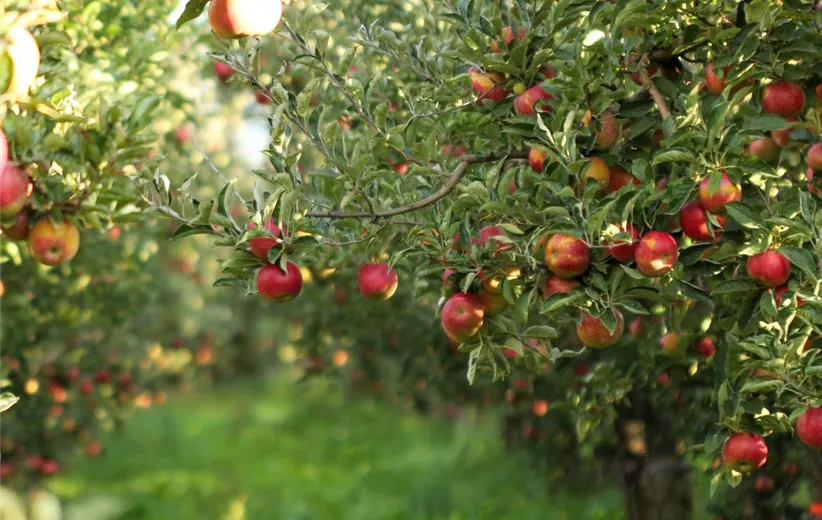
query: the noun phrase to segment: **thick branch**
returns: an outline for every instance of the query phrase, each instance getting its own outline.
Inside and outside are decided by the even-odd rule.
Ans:
[[[653,99],[658,107],[663,119],[664,120],[671,117],[671,113],[663,96],[651,80],[648,72],[649,58],[648,54],[644,54],[640,62],[639,73],[641,82]]]
[[[471,165],[496,161],[506,158],[527,158],[527,152],[520,151],[507,153],[494,153],[480,156],[476,155],[465,155],[461,157],[461,162],[453,172],[448,176],[446,181],[438,191],[419,201],[401,207],[375,211],[339,211],[335,210],[323,211],[311,211],[306,213],[306,217],[339,219],[346,218],[379,218],[390,217],[415,211],[428,206],[440,200],[454,190]]]

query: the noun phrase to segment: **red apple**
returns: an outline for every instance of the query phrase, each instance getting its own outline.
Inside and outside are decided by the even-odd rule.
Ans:
[[[710,176],[706,176],[701,182],[699,186],[699,197],[705,209],[713,213],[722,213],[725,209],[725,205],[729,203],[741,200],[742,196],[741,188],[737,185],[733,183],[726,173],[722,172],[719,187],[715,193],[711,193],[710,188]]]
[[[74,258],[79,249],[80,241],[80,232],[76,225],[67,221],[63,221],[56,225],[46,218],[38,221],[32,229],[29,236],[29,246],[33,257],[40,263],[51,266],[55,266],[69,261]]]
[[[615,240],[611,242],[607,249],[609,254],[620,263],[629,263],[633,261],[635,256],[635,252],[641,235],[639,229],[635,226],[629,223],[627,231],[630,236],[630,243],[626,240]],[[617,224],[617,227],[621,233],[626,232],[625,227],[621,224]]]
[[[8,162],[5,167],[0,173],[0,218],[4,220],[8,220],[20,212],[29,200],[33,187],[27,174],[15,165]]]
[[[531,168],[536,172],[540,173],[543,171],[545,158],[547,157],[547,154],[543,152],[536,148],[531,148],[529,152],[529,163]]]
[[[620,338],[624,331],[624,322],[622,314],[616,309],[612,309],[616,319],[616,328],[613,333],[609,332],[602,319],[583,311],[581,315],[581,319],[577,326],[577,334],[582,343],[589,347],[596,348],[603,348],[608,347],[616,343]]]
[[[514,247],[510,244],[507,244],[497,240],[493,237],[507,237],[507,233],[500,227],[495,225],[491,225],[480,228],[478,244],[483,248],[493,248],[496,252],[500,252],[510,250]],[[477,243],[477,240],[472,242]]]
[[[599,128],[596,131],[596,145],[599,150],[607,150],[614,146],[619,135],[620,128],[615,116],[611,111],[605,111],[600,115],[598,123]]]
[[[722,77],[716,72],[713,63],[709,63],[705,70],[705,85],[712,94],[719,95],[723,92],[727,84],[724,78],[727,78],[731,67],[729,66],[724,67],[722,73]]]
[[[271,104],[273,101],[264,91],[260,90],[255,90],[254,95],[255,99],[259,104],[266,105]]]
[[[8,160],[8,145],[6,137],[4,131],[0,127],[0,172],[3,172],[6,168]]]
[[[443,329],[447,336],[457,342],[464,343],[468,341],[479,332],[483,324],[485,311],[483,304],[479,297],[473,294],[457,293],[450,297],[443,307],[441,314],[441,321]]]
[[[524,92],[515,98],[514,103],[515,112],[520,115],[533,115],[539,103],[543,100],[549,100],[555,97],[543,89],[541,85],[536,85],[529,88]],[[551,107],[545,103],[541,103],[539,107],[540,111],[551,111]]]
[[[179,143],[184,144],[190,141],[191,135],[189,130],[184,126],[179,126],[175,131],[175,137]]]
[[[256,283],[257,289],[261,297],[265,299],[277,302],[286,302],[294,299],[301,292],[303,284],[303,279],[299,268],[291,261],[287,262],[285,271],[278,265],[272,264],[268,264],[261,268],[256,277]]]
[[[580,286],[580,282],[576,280],[565,279],[556,275],[552,275],[546,278],[542,290],[542,296],[546,298],[554,294],[561,294],[569,293],[576,287]]]
[[[41,474],[46,475],[53,475],[59,471],[59,466],[57,462],[53,460],[49,459],[43,459],[40,465],[39,470]]]
[[[693,240],[698,241],[718,241],[721,236],[721,231],[714,228],[712,237],[709,227],[708,216],[706,211],[700,202],[696,201],[689,201],[683,205],[680,211],[679,216],[680,225],[684,233]],[[721,214],[714,217],[720,225],[724,227],[727,218]]]
[[[86,454],[91,457],[97,457],[102,451],[102,445],[98,442],[90,442],[86,447]]]
[[[510,45],[515,37],[512,26],[507,26],[502,29],[502,37],[504,41],[506,46]],[[527,33],[527,29],[520,25],[518,32],[517,39],[520,43],[525,37]],[[496,40],[490,44],[491,50],[495,53],[503,52]]]
[[[20,211],[14,218],[14,223],[7,227],[0,227],[3,235],[12,240],[21,241],[28,239],[30,229],[29,226],[29,219],[27,211]]]
[[[707,358],[715,354],[717,350],[714,343],[712,339],[708,337],[703,337],[694,343],[692,347],[702,358]]]
[[[817,171],[822,171],[822,143],[817,143],[810,147],[807,153],[807,163],[810,169]]]
[[[111,379],[108,371],[104,368],[98,370],[95,375],[95,382],[99,384],[104,384],[109,383]]]
[[[466,154],[468,151],[466,146],[462,145],[445,144],[442,149],[443,153],[446,157],[452,156],[458,158]]]
[[[798,418],[796,428],[797,434],[802,441],[807,445],[813,448],[822,448],[822,407],[817,407],[809,406],[806,412]]]
[[[547,401],[543,400],[538,400],[533,403],[532,408],[532,413],[538,417],[542,417],[548,412],[549,406]]]
[[[775,301],[778,307],[782,305],[784,297],[784,294],[790,289],[786,286],[782,286],[775,289],[774,292]],[[797,296],[796,301],[797,307],[801,306],[805,303],[803,299]]]
[[[659,277],[671,271],[677,262],[678,256],[678,250],[676,241],[670,234],[659,231],[651,231],[642,236],[635,253],[635,260],[639,271],[647,276],[654,277]]]
[[[757,492],[762,493],[767,493],[773,491],[775,487],[774,479],[765,475],[759,475],[755,481],[755,488]]]
[[[766,443],[759,435],[751,433],[735,433],[725,441],[722,451],[722,456],[725,464],[735,471],[742,473],[749,473],[755,469],[763,466],[767,461],[768,449]]]
[[[625,186],[632,184],[635,186],[640,186],[640,180],[629,173],[625,169],[620,166],[614,166],[609,168],[607,184],[605,188],[605,193],[609,194],[617,192]]]
[[[276,1],[244,0],[211,0],[208,15],[209,22],[213,31],[222,38],[236,38],[265,35],[273,31],[279,23],[282,15],[282,2]]]
[[[389,269],[388,263],[366,263],[360,269],[358,275],[358,285],[361,294],[366,297],[379,300],[385,300],[390,298],[395,292],[398,285],[398,276],[396,272]]]
[[[673,353],[678,352],[681,337],[679,333],[675,332],[668,332],[658,341],[662,351],[669,353]]]
[[[0,61],[4,58],[9,61],[10,68],[9,82],[5,94],[14,97],[25,97],[36,80],[40,64],[40,50],[34,37],[25,29],[18,27],[13,27],[5,35],[5,54],[0,57]]]
[[[214,63],[214,71],[217,76],[220,80],[224,82],[228,80],[235,72],[233,68],[229,65],[225,63],[219,61]]]
[[[608,187],[610,180],[610,170],[606,162],[602,159],[598,157],[591,157],[582,177],[582,186],[585,187],[587,185],[588,179],[593,179],[599,183],[603,187]]]
[[[790,127],[780,130],[775,130],[771,131],[771,135],[777,145],[783,148],[789,144],[791,140],[791,134],[793,130],[793,126],[788,126]],[[785,118],[787,122],[792,123],[796,122],[798,120],[792,117],[790,118]]]
[[[545,246],[545,261],[549,270],[561,278],[572,278],[580,275],[586,271],[590,263],[590,249],[586,243],[578,238],[562,234],[556,234],[549,239]]]
[[[7,463],[3,462],[5,463],[0,463],[0,481],[6,481],[11,478],[15,471],[14,467],[11,463]]]
[[[747,272],[750,277],[762,285],[773,288],[784,284],[790,276],[791,266],[788,258],[777,251],[770,249],[763,252],[749,257],[747,261]]]
[[[282,231],[271,217],[265,224],[265,229],[273,238],[262,237],[252,238],[248,240],[252,253],[263,261],[268,261],[268,253],[271,248],[278,246],[282,243],[281,237]],[[248,229],[255,229],[257,225],[253,222],[249,222]]]
[[[506,98],[508,94],[505,88],[505,78],[502,73],[495,72],[483,73],[475,67],[472,67],[469,72],[469,76],[471,81],[472,89],[478,95],[477,101],[489,100],[495,102],[499,102]]]
[[[770,137],[764,137],[751,142],[746,149],[746,153],[765,162],[771,163],[778,160],[781,152],[780,147],[774,139]]]
[[[763,110],[767,113],[785,116],[798,116],[801,112],[805,103],[805,94],[803,88],[799,84],[786,81],[776,81],[765,86],[762,93],[762,97],[761,101]]]
[[[637,317],[630,322],[629,327],[629,331],[632,337],[637,338],[641,336],[644,332],[645,328],[643,319],[641,317]]]
[[[93,385],[92,381],[86,379],[81,382],[79,386],[79,390],[82,394],[87,395],[91,394],[93,391]]]

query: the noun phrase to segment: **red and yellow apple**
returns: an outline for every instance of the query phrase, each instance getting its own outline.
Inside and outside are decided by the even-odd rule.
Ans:
[[[265,35],[273,31],[280,22],[282,15],[282,2],[273,0],[211,0],[208,15],[209,22],[213,31],[222,38],[236,38]]]
[[[555,97],[543,89],[541,85],[536,85],[529,88],[515,98],[514,103],[515,112],[520,115],[532,115],[536,113],[536,109],[543,111],[551,111],[551,107],[545,103],[541,103],[542,100],[549,100]]]
[[[269,218],[265,225],[265,231],[271,235],[271,238],[267,237],[262,237],[252,238],[248,240],[251,251],[255,256],[264,261],[268,262],[268,253],[271,248],[279,246],[282,242],[281,236],[283,232],[278,225],[274,222],[273,218]],[[253,222],[249,222],[248,229],[256,229],[257,224]]]
[[[258,292],[262,298],[276,302],[285,302],[295,299],[300,293],[303,286],[303,278],[299,267],[292,262],[288,261],[284,271],[279,265],[273,264],[268,264],[262,267],[258,273],[256,279],[256,284]]]
[[[598,127],[595,134],[596,145],[599,150],[607,150],[614,146],[619,136],[620,128],[615,115],[609,111],[605,111],[599,116],[598,123]]]
[[[580,286],[580,282],[572,279],[565,279],[555,275],[551,275],[545,279],[542,289],[542,296],[546,298],[554,294],[569,293],[576,287]]]
[[[360,293],[364,296],[371,299],[384,300],[389,299],[395,292],[398,286],[398,276],[396,271],[389,269],[388,263],[366,263],[360,269],[358,275],[358,285]]]
[[[722,455],[724,463],[732,469],[741,473],[749,473],[758,468],[762,467],[767,462],[768,449],[766,443],[759,435],[751,433],[735,433],[727,439],[723,446]]]
[[[549,270],[556,275],[562,278],[572,278],[580,275],[586,271],[590,263],[590,248],[586,243],[578,238],[572,236],[561,234],[555,234],[546,243],[544,252],[545,256],[545,262]]]
[[[29,236],[29,248],[35,260],[46,265],[53,266],[70,261],[78,253],[80,242],[80,232],[76,225],[71,222],[64,220],[56,225],[46,218],[37,222],[31,230]]]
[[[545,158],[548,157],[546,153],[532,147],[529,152],[529,164],[532,169],[536,172],[540,173],[543,171]]]
[[[609,243],[607,250],[610,255],[620,263],[629,263],[634,261],[635,252],[641,235],[640,231],[636,226],[629,224],[627,228],[627,233],[631,238],[620,240],[614,240]],[[617,224],[612,228],[619,233],[626,233],[626,228],[621,224]]]
[[[469,72],[472,89],[478,96],[477,101],[489,100],[495,102],[499,102],[506,98],[508,94],[505,88],[505,78],[503,74],[496,72],[483,73],[477,67],[472,67]]]
[[[622,314],[616,308],[612,309],[616,319],[616,327],[613,332],[609,332],[602,318],[593,316],[585,311],[582,312],[580,321],[577,326],[577,333],[579,338],[582,343],[589,347],[596,348],[603,348],[608,347],[616,343],[621,337],[624,331],[624,322]]]
[[[797,116],[801,113],[805,103],[805,94],[802,86],[796,83],[787,81],[777,81],[767,85],[763,88],[761,100],[762,108],[766,113],[784,116]]]
[[[609,168],[608,180],[604,193],[609,194],[617,192],[625,186],[632,184],[635,186],[640,186],[640,180],[628,172],[621,166],[613,166]]]
[[[0,170],[0,219],[7,220],[15,216],[21,211],[28,201],[33,189],[33,186],[27,174],[15,165],[7,162],[5,169]]]
[[[741,187],[733,183],[733,182],[727,174],[722,172],[719,187],[715,193],[711,193],[710,186],[710,176],[706,176],[700,183],[699,188],[699,197],[705,209],[713,213],[722,213],[725,209],[725,205],[732,202],[740,201],[742,197]]]
[[[802,441],[807,445],[813,448],[822,448],[822,407],[817,407],[809,406],[804,414],[798,418],[796,428],[797,434]]]
[[[787,257],[775,250],[771,249],[752,256],[748,258],[746,267],[749,276],[761,285],[768,287],[773,288],[783,285],[788,280],[791,270],[790,262]]]
[[[650,231],[642,236],[635,252],[635,260],[639,271],[647,276],[654,277],[659,277],[671,271],[674,267],[678,258],[678,249],[676,241],[669,233],[658,231]]]
[[[693,240],[698,241],[718,241],[721,236],[721,231],[717,229],[713,230],[712,236],[707,212],[700,202],[696,201],[689,201],[684,204],[679,213],[679,221],[684,234]],[[713,216],[722,228],[726,221],[725,215],[719,214]]]
[[[581,181],[583,188],[586,186],[589,179],[593,179],[599,183],[601,187],[607,187],[610,181],[610,170],[605,160],[599,157],[591,157],[588,162],[588,164],[585,168]]]
[[[456,293],[449,298],[443,307],[441,314],[441,323],[444,331],[448,337],[457,342],[463,343],[467,342],[477,334],[483,325],[485,312],[482,301],[477,295],[465,293]]]
[[[506,46],[510,45],[513,40],[514,40],[515,36],[512,26],[507,26],[502,29],[501,34]],[[518,42],[521,42],[525,37],[527,33],[527,28],[520,26],[516,37]],[[497,53],[502,52],[502,50],[497,42],[493,41],[490,46],[493,53]]]

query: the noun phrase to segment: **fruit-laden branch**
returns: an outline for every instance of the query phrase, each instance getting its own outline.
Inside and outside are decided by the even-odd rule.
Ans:
[[[639,66],[639,75],[641,83],[647,90],[657,105],[664,120],[671,117],[671,113],[662,94],[653,83],[648,72],[648,67],[650,63],[649,55],[646,53],[641,58]]]
[[[447,180],[439,190],[425,198],[411,204],[390,209],[375,211],[339,211],[335,210],[321,211],[311,211],[306,213],[306,217],[339,219],[346,218],[379,218],[390,217],[415,211],[428,206],[440,200],[454,190],[471,165],[492,162],[504,159],[518,159],[527,157],[527,152],[523,151],[496,153],[484,155],[465,155],[461,157],[460,163],[454,171],[448,175]]]

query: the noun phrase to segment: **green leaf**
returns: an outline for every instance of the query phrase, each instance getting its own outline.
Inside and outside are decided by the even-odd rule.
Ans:
[[[17,403],[21,399],[15,395],[10,392],[3,392],[0,396],[0,413],[5,412]]]
[[[769,393],[774,391],[783,387],[785,383],[780,380],[750,380],[742,387],[741,392],[756,393]]]
[[[178,29],[190,21],[200,16],[204,10],[208,0],[189,0],[183,12],[176,22],[175,27]]]
[[[781,130],[789,127],[790,125],[783,117],[770,114],[766,114],[752,118],[748,118],[742,128],[743,130],[764,132],[774,130]]]
[[[779,252],[786,256],[794,266],[798,267],[812,278],[817,279],[819,275],[813,256],[810,252],[804,249],[793,247],[788,247],[786,246],[779,249]]]
[[[739,292],[745,292],[758,289],[758,287],[754,282],[747,280],[728,280],[720,283],[714,288],[711,290],[711,294],[714,295],[729,294]]]
[[[670,150],[664,151],[655,155],[652,164],[655,165],[673,162],[679,162],[690,163],[695,161],[696,157],[692,152],[684,150]]]
[[[522,334],[527,337],[550,339],[556,339],[559,335],[557,330],[552,327],[548,326],[532,326],[525,330],[526,331]]]
[[[151,94],[140,97],[134,104],[134,108],[127,122],[128,128],[133,132],[138,132],[147,126],[152,120],[152,114],[159,105],[161,100],[159,96]]]
[[[726,210],[729,216],[739,224],[744,227],[750,229],[760,229],[761,227],[758,221],[759,219],[755,213],[746,206],[737,202],[726,205]]]
[[[480,345],[471,352],[469,358],[469,362],[467,374],[467,377],[469,384],[473,385],[478,364],[478,361],[482,351],[482,346]]]

